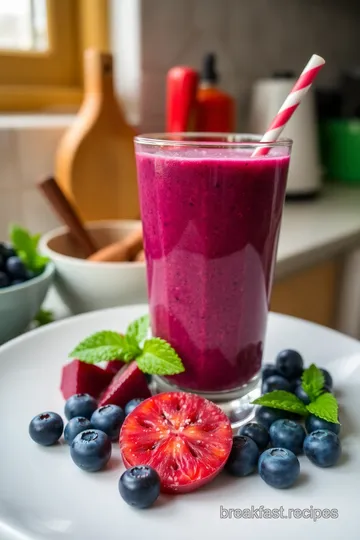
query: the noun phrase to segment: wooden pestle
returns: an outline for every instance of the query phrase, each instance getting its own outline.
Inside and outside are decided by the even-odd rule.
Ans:
[[[135,261],[138,262],[144,262],[145,260],[145,254],[144,250],[140,250],[142,251],[139,251],[135,258]]]
[[[143,239],[142,228],[134,231],[124,238],[99,250],[88,257],[88,261],[107,262],[120,262],[133,260],[143,248]]]
[[[79,216],[76,211],[67,199],[53,177],[48,177],[38,183],[38,187],[50,204],[56,214],[63,222],[68,227],[70,236],[74,239],[79,247],[82,251],[84,256],[87,257],[96,252],[97,248],[89,234],[85,228]]]

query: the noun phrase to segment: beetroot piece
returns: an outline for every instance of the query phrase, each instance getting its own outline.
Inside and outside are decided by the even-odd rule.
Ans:
[[[138,368],[136,362],[132,362],[130,365],[125,367],[115,375],[111,382],[100,398],[99,403],[99,407],[109,404],[117,405],[123,408],[131,400],[135,398],[146,398],[151,396],[144,373]]]
[[[118,372],[125,364],[124,362],[117,360],[112,360],[114,361],[109,361],[106,366],[105,371],[112,374],[113,376],[117,374]]]
[[[65,399],[67,399],[73,395],[79,393],[87,393],[97,399],[102,391],[109,385],[114,375],[94,365],[85,363],[79,360],[74,360],[63,367],[60,388]]]

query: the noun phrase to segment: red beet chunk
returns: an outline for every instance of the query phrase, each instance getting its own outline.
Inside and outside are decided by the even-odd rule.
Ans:
[[[85,363],[79,360],[74,360],[62,368],[62,375],[60,388],[65,399],[67,399],[71,396],[78,393],[87,393],[96,398],[98,398],[101,392],[108,386],[112,379],[113,375],[95,365]]]
[[[105,371],[112,374],[113,376],[117,374],[119,371],[125,364],[124,362],[117,360],[112,360],[114,361],[109,361],[106,366]]]
[[[123,408],[131,399],[138,398],[146,398],[151,396],[144,373],[138,369],[136,362],[132,362],[130,365],[125,367],[115,375],[107,389],[104,392],[99,401],[99,407],[109,404],[117,405]]]

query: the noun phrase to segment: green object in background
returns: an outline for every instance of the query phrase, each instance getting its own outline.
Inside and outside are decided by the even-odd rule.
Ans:
[[[43,326],[47,324],[49,324],[54,321],[54,316],[52,312],[48,310],[40,309],[40,310],[35,317],[34,320],[37,326]]]
[[[25,229],[17,225],[11,225],[10,227],[9,236],[12,244],[18,255],[21,259],[28,269],[36,273],[43,271],[49,259],[41,255],[38,251],[38,245],[40,238],[40,234],[32,235]]]
[[[326,176],[330,179],[360,185],[360,119],[331,119],[321,123],[320,128],[320,143],[322,162],[326,172]]]

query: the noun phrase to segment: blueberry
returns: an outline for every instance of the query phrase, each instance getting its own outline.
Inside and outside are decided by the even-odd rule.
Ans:
[[[80,416],[78,417],[73,417],[68,423],[65,427],[64,434],[64,438],[67,443],[71,444],[74,439],[77,435],[83,431],[90,429],[93,427],[89,419]]]
[[[26,267],[20,258],[16,256],[12,256],[7,259],[6,264],[6,269],[7,273],[13,277],[15,279],[26,279],[27,274],[27,270]]]
[[[82,416],[89,419],[97,407],[97,403],[95,399],[88,394],[75,394],[68,399],[65,404],[65,410],[64,408],[65,415],[68,420],[76,416]]]
[[[76,465],[83,470],[90,472],[95,472],[103,468],[109,460],[111,455],[111,440],[104,432],[94,429],[83,431],[76,436],[72,442],[70,448],[71,457]]]
[[[306,431],[309,433],[319,430],[327,430],[331,431],[337,435],[339,434],[340,430],[340,424],[329,422],[316,416],[311,414],[306,418],[305,425]]]
[[[306,456],[316,465],[320,467],[329,467],[335,465],[339,459],[341,454],[341,444],[337,435],[331,431],[323,429],[314,431],[307,435],[304,441],[304,451]]]
[[[262,379],[263,381],[270,377],[274,375],[280,375],[275,365],[273,364],[267,363],[262,366],[261,375],[262,373]]]
[[[290,412],[264,406],[262,406],[257,409],[255,414],[256,420],[266,428],[269,429],[272,423],[279,419],[287,418],[295,421],[299,419],[299,416],[295,414]]]
[[[262,450],[266,448],[269,442],[269,434],[267,430],[263,425],[256,423],[251,422],[244,425],[240,427],[238,431],[238,435],[243,435],[251,438],[257,445],[260,450]]]
[[[301,356],[298,352],[294,350],[288,349],[280,352],[276,358],[276,367],[280,374],[281,375],[289,380],[301,377],[303,370],[303,360]]]
[[[128,402],[125,407],[125,414],[126,416],[132,412],[143,400],[144,402],[144,398],[135,398]]]
[[[101,407],[99,409],[95,410],[91,417],[91,423],[94,428],[102,431],[108,435],[111,440],[117,440],[119,437],[119,432],[125,418],[125,415],[123,409],[116,405],[109,404]]]
[[[29,424],[29,433],[31,438],[37,443],[44,446],[49,446],[55,444],[61,436],[63,432],[63,420],[57,413],[51,412],[45,412],[34,417]]]
[[[273,487],[281,489],[291,487],[298,477],[300,472],[300,464],[298,459],[293,452],[284,448],[270,448],[261,454],[258,465],[258,470],[261,477],[267,484]]]
[[[305,405],[309,404],[311,400],[310,399],[308,395],[302,387],[301,383],[296,386],[294,393]]]
[[[16,256],[16,253],[11,244],[6,242],[0,242],[0,253],[3,257],[5,261],[9,258],[13,256]]]
[[[157,499],[160,493],[160,478],[156,470],[149,466],[143,465],[139,465],[130,468],[125,471],[120,478],[118,486],[120,494],[126,503],[137,508],[147,508],[153,504]]]
[[[26,280],[29,280],[34,278],[35,276],[36,278],[36,273],[34,271],[27,269],[26,274]]]
[[[304,428],[298,423],[288,419],[279,419],[272,424],[269,431],[272,445],[275,447],[280,447],[289,450],[295,454],[295,455],[301,453],[303,448],[303,444],[306,434]]]
[[[320,368],[324,376],[324,385],[330,389],[330,392],[333,387],[333,382],[332,377],[329,372],[325,369]]]
[[[295,391],[298,385],[301,385],[301,378],[295,378],[297,379],[293,379],[289,380],[290,387],[290,391],[291,393],[295,393]]]
[[[10,285],[10,281],[6,273],[0,271],[0,289],[3,288],[7,287]]]
[[[290,391],[291,389],[290,384],[287,379],[279,375],[272,375],[264,381],[263,380],[262,387],[262,392],[263,394],[276,390],[281,390]]]
[[[225,466],[226,471],[234,476],[241,477],[251,474],[256,468],[259,456],[259,449],[256,443],[249,437],[241,435],[233,437],[233,443],[231,452]]]
[[[18,285],[23,283],[27,280],[23,279],[14,279],[14,281],[13,279],[11,283],[12,287],[14,285]]]

